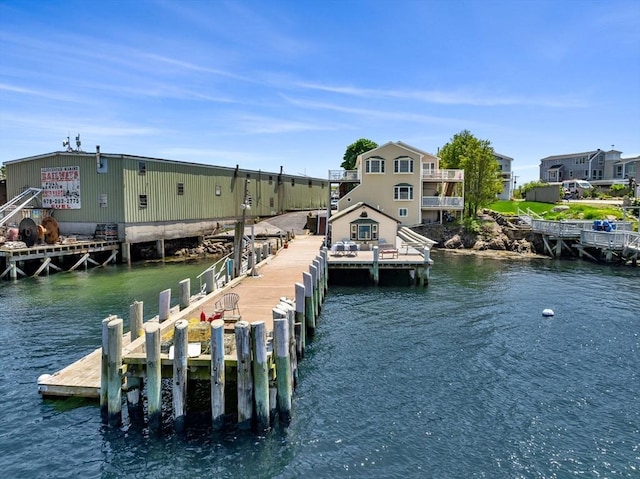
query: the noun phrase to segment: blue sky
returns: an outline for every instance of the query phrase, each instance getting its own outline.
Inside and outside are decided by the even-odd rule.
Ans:
[[[81,135],[82,150],[129,154],[261,170],[326,178],[329,169],[339,169],[346,147],[363,136],[380,144],[400,140],[433,154],[464,128],[479,138],[489,140],[496,151],[513,158],[518,184],[537,179],[539,160],[550,155],[611,148],[623,151],[623,158],[640,154],[640,0],[480,1],[327,0],[321,1],[179,1],[175,0],[47,1],[0,0],[0,162],[61,150],[63,137]]]

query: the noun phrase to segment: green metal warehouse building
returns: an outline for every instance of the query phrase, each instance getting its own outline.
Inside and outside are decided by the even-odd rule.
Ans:
[[[245,200],[252,205],[245,217],[266,217],[296,210],[325,209],[329,198],[328,180],[293,175],[208,165],[130,155],[101,153],[98,146],[95,153],[76,151],[57,152],[5,162],[8,200],[29,188],[37,188],[43,190],[36,202],[46,213],[56,218],[62,235],[93,235],[99,225],[110,224],[117,232],[118,241],[127,245],[153,241],[202,236],[209,234],[222,222],[228,222],[241,217]]]

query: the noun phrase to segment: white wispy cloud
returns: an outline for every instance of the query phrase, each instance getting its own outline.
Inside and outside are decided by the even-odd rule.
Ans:
[[[526,97],[510,95],[491,95],[484,92],[472,91],[406,90],[388,89],[375,89],[346,86],[338,86],[307,82],[298,82],[297,87],[363,98],[396,99],[414,100],[426,103],[450,105],[495,106],[503,106],[524,105],[554,107],[587,107],[588,103],[582,99],[568,96],[562,97]]]
[[[77,97],[50,91],[30,88],[2,83],[0,83],[0,91],[38,97],[45,98],[52,100],[63,101],[78,101]]]
[[[310,131],[330,131],[345,128],[345,124],[327,123],[309,120],[292,120],[260,115],[238,115],[233,118],[233,129],[244,134],[276,134],[297,132]]]
[[[396,111],[384,109],[371,109],[346,106],[342,104],[317,101],[296,99],[288,96],[282,95],[283,98],[291,104],[299,107],[312,109],[333,111],[373,119],[381,119],[389,121],[405,121],[425,123],[445,124],[458,125],[462,123],[469,124],[468,120],[457,119],[403,111]]]

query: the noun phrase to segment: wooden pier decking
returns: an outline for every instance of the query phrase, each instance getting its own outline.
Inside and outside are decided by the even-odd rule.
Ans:
[[[284,248],[280,249],[275,256],[270,256],[256,266],[257,276],[242,276],[233,280],[222,288],[196,301],[181,311],[174,309],[173,314],[166,320],[160,323],[161,331],[169,331],[178,320],[199,317],[201,310],[208,316],[214,312],[216,301],[224,294],[231,291],[240,295],[239,307],[242,320],[247,322],[264,321],[268,332],[273,329],[273,308],[277,306],[281,297],[295,298],[295,283],[302,283],[302,272],[308,272],[309,263],[318,255],[324,239],[318,236],[299,235]],[[51,375],[44,374],[38,380],[38,391],[42,396],[62,397],[75,396],[95,399],[99,398],[101,385],[101,362],[102,350],[99,348],[71,365]],[[132,351],[143,344],[144,336],[130,344],[130,333],[123,335],[123,359]]]
[[[414,283],[424,286],[428,285],[430,273],[430,268],[434,261],[430,259],[430,251],[429,240],[422,244],[422,249],[416,244],[410,245],[400,237],[396,237],[394,244],[389,244],[384,248],[375,246],[372,250],[358,251],[350,250],[340,251],[332,250],[327,257],[330,276],[332,272],[351,270],[366,270],[369,274],[372,282],[377,285],[381,276],[386,271],[405,271]]]
[[[120,249],[120,244],[116,241],[104,240],[75,241],[67,244],[46,245],[18,248],[0,247],[0,266],[2,270],[0,274],[0,280],[8,275],[12,280],[16,280],[20,276],[28,276],[18,265],[22,263],[40,263],[33,276],[37,276],[43,272],[48,273],[50,268],[61,271],[61,267],[53,263],[53,260],[60,260],[67,257],[80,257],[77,261],[66,270],[71,271],[83,265],[85,268],[90,263],[96,266],[104,265],[110,262],[115,262],[116,256]],[[107,261],[98,262],[93,258],[105,252],[109,254]]]
[[[596,262],[598,254],[609,261],[616,257],[623,261],[637,262],[640,251],[640,234],[632,231],[632,223],[624,221],[606,222],[615,227],[608,231],[596,230],[593,220],[565,220],[561,221],[539,220],[532,220],[532,231],[541,235],[544,243],[545,249],[551,257],[560,257],[564,250],[575,256],[576,250],[580,257],[586,256]]]

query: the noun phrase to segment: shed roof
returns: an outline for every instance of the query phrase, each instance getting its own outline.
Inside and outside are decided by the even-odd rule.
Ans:
[[[364,207],[368,208],[372,211],[384,216],[392,220],[397,223],[401,223],[397,219],[382,211],[370,205],[365,202],[359,202],[331,216],[328,221],[331,222],[336,219],[340,218],[353,211],[364,206]]]

